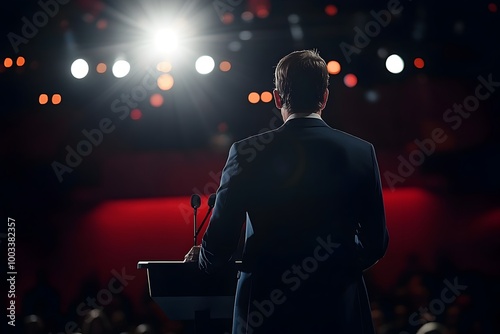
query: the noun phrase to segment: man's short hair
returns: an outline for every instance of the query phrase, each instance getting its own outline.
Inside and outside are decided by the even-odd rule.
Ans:
[[[329,76],[326,63],[316,50],[304,50],[292,52],[281,59],[275,69],[275,86],[281,98],[282,104],[290,113],[318,111],[322,106],[324,95],[329,83]]]

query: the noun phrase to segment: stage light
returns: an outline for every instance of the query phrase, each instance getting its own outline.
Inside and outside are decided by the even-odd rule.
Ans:
[[[273,94],[268,91],[264,91],[260,96],[260,100],[261,98],[262,102],[267,103],[271,102],[273,99]]]
[[[341,66],[339,62],[334,60],[331,61],[329,61],[327,65],[327,69],[329,73],[330,74],[335,75],[341,72]]]
[[[228,61],[222,61],[219,66],[219,67],[222,72],[226,72],[230,71],[230,70],[232,66],[230,62]]]
[[[107,68],[106,64],[102,63],[99,63],[96,67],[96,71],[101,74],[106,72]]]
[[[62,99],[61,95],[59,94],[53,94],[52,99],[52,104],[56,105],[61,103]]]
[[[170,62],[166,61],[162,61],[158,63],[156,68],[157,68],[158,71],[166,73],[170,72],[172,70],[172,66]]]
[[[385,64],[388,71],[394,74],[397,74],[402,72],[404,68],[404,63],[403,59],[399,56],[395,54],[391,54],[387,59]]]
[[[242,20],[247,21],[245,22],[249,22],[253,20],[254,18],[254,14],[252,12],[248,11],[244,11],[241,15]]]
[[[256,92],[251,92],[248,96],[248,101],[253,104],[255,104],[259,102],[260,100],[260,95]]]
[[[4,61],[4,67],[9,68],[13,66],[13,60],[10,58],[5,58]]]
[[[335,16],[338,12],[338,8],[334,5],[327,5],[325,8],[325,13],[329,16]]]
[[[494,3],[489,3],[488,6],[488,10],[492,13],[496,13],[498,9],[496,4]]]
[[[365,93],[365,97],[369,102],[373,103],[377,102],[379,98],[379,94],[376,91],[370,90]]]
[[[414,66],[419,69],[420,69],[424,68],[425,64],[424,60],[421,58],[415,58],[414,61]]]
[[[39,103],[42,105],[47,104],[49,100],[48,95],[46,94],[40,94],[39,97]]]
[[[352,74],[347,74],[344,78],[344,83],[347,87],[352,88],[356,86],[358,81],[356,75]]]
[[[152,106],[157,108],[163,105],[164,101],[163,97],[161,94],[158,93],[151,95],[150,100],[151,107]]]
[[[237,41],[233,41],[228,44],[228,48],[230,51],[237,52],[241,50],[242,46],[241,42]]]
[[[131,109],[130,115],[131,119],[137,121],[141,119],[142,117],[142,113],[140,109],[133,109],[132,111]]]
[[[156,33],[154,40],[155,48],[156,46],[157,51],[165,53],[169,53],[174,51],[178,48],[179,40],[178,34],[174,30],[170,29],[162,29]]]
[[[77,79],[81,79],[85,77],[88,74],[89,70],[89,66],[87,62],[83,59],[82,60],[81,58],[74,61],[71,66],[71,74]]]
[[[112,67],[112,71],[113,75],[117,78],[122,78],[126,76],[130,71],[131,66],[130,65],[127,61],[123,60],[119,60],[115,62]]]
[[[213,58],[209,56],[201,56],[196,60],[195,67],[197,72],[201,74],[207,74],[213,71],[214,67],[215,67],[215,63]]]
[[[234,15],[232,13],[228,12],[227,12],[222,15],[221,20],[223,23],[227,25],[232,23],[233,21],[234,23]]]
[[[16,65],[20,67],[24,65],[25,63],[25,58],[21,56],[19,56],[16,61]]]
[[[243,31],[242,30],[239,34],[239,38],[242,40],[246,41],[251,39],[253,35],[252,32],[251,32],[247,30]]]
[[[169,74],[163,74],[159,76],[157,80],[157,84],[160,89],[165,91],[168,90],[169,90],[173,87],[174,83],[174,78]]]

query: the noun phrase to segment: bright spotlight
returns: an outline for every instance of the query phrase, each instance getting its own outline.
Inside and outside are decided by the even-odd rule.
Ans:
[[[197,59],[197,60],[195,64],[195,67],[198,73],[203,74],[207,74],[213,71],[213,70],[215,66],[215,62],[213,58],[209,56],[202,56]]]
[[[77,79],[81,79],[85,77],[88,74],[89,70],[89,66],[87,62],[83,59],[77,59],[72,63],[71,68],[71,74]]]
[[[121,78],[126,76],[130,71],[130,65],[127,61],[123,60],[118,60],[113,64],[112,71],[113,75],[117,78]]]
[[[386,61],[386,67],[388,71],[392,73],[397,74],[403,71],[404,67],[404,63],[403,59],[399,56],[395,54],[393,54],[388,57]]]
[[[163,29],[156,33],[154,41],[156,49],[161,52],[167,53],[174,51],[178,48],[179,40],[178,36],[176,32],[170,29]]]

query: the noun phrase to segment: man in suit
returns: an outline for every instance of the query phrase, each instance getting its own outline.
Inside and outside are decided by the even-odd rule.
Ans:
[[[236,142],[232,145],[221,179],[213,212],[199,251],[199,267],[210,273],[233,262],[242,228],[245,224],[245,240],[234,305],[233,334],[248,333],[374,333],[369,302],[362,274],[384,256],[388,245],[388,238],[378,165],[374,149],[370,143],[330,127],[322,120],[321,115],[328,99],[328,74],[325,61],[313,50],[294,51],[280,60],[275,70],[275,85],[274,96],[276,107],[280,109],[284,124],[277,129]]]

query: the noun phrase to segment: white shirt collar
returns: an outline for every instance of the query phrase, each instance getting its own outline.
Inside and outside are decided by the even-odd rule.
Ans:
[[[286,120],[285,122],[286,122],[292,119],[301,118],[311,118],[322,119],[320,115],[318,113],[314,112],[312,113],[307,114],[305,113],[294,113],[289,116]]]

